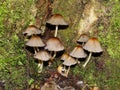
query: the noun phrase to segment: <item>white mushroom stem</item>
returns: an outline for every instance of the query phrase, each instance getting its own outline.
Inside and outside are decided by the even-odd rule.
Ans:
[[[86,61],[83,65],[84,69],[88,63],[89,62],[92,55],[92,52],[90,52],[88,57]]]
[[[49,62],[49,65],[48,66],[50,67],[53,60],[56,56],[56,52],[54,50],[54,53]],[[51,52],[51,54],[52,54],[52,53]]]
[[[39,61],[38,66],[38,73],[41,73],[43,68],[43,61]]]
[[[66,73],[66,77],[67,77],[70,70],[70,66],[69,65],[67,72]]]
[[[39,52],[39,48],[37,46],[36,48],[37,52]]]
[[[54,53],[51,59],[52,61],[56,56],[56,52],[54,50]]]
[[[33,47],[36,55],[37,52],[36,49],[37,48]]]
[[[54,37],[57,37],[58,25],[56,25]]]
[[[77,58],[76,60],[79,65],[80,63],[80,62]]]
[[[82,45],[83,47],[85,44],[85,42],[83,42]]]

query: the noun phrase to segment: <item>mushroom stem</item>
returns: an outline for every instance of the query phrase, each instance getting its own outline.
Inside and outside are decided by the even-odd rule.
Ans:
[[[37,46],[36,48],[37,52],[39,52],[39,48]]]
[[[67,77],[70,70],[70,66],[69,65],[67,72],[66,73],[66,77]]]
[[[56,56],[56,52],[54,50],[54,53],[51,59],[52,61]]]
[[[56,25],[55,32],[54,36],[57,37],[58,25]]]
[[[80,62],[77,58],[76,60],[79,65],[80,63]]]
[[[90,52],[88,57],[86,61],[83,65],[84,69],[85,68],[87,64],[90,60],[92,53],[93,52]]]
[[[53,60],[56,56],[56,52],[54,50],[54,53],[49,62],[49,65],[48,66],[50,67]]]
[[[43,68],[43,61],[39,61],[38,66],[38,73],[41,73]]]
[[[83,42],[82,45],[83,47],[85,44],[85,42]]]
[[[37,52],[36,49],[37,48],[33,47],[36,55]]]

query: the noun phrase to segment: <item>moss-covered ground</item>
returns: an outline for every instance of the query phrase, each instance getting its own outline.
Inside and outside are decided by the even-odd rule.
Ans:
[[[35,16],[36,10],[35,6],[37,3],[38,5],[37,0],[1,0],[0,3],[0,82],[4,82],[5,88],[5,90],[24,90],[30,86],[31,84],[35,83],[39,84],[43,77],[37,73],[37,65],[31,55],[31,54],[27,53],[24,47],[25,46],[24,37],[22,33],[26,28],[29,24],[35,24]],[[120,82],[120,7],[119,3],[120,4],[119,0],[98,0],[105,8],[105,12],[103,16],[101,16],[95,26],[97,29],[97,36],[102,46],[103,50],[103,52],[101,56],[97,57],[92,57],[90,62],[84,70],[81,66],[84,62],[84,61],[80,63],[80,66],[76,66],[72,68],[70,73],[74,75],[81,76],[84,81],[91,86],[97,85],[100,89],[101,90],[119,90]],[[54,0],[53,3],[54,1],[52,8],[53,8],[53,12],[51,13],[59,13],[63,15],[67,22],[69,22],[69,26],[67,29],[58,31],[58,36],[63,42],[66,48],[66,52],[69,52],[76,46],[77,32],[79,20],[81,19],[82,13],[84,9],[84,5],[89,1],[87,0],[83,1],[79,0],[69,0],[65,1],[61,0]],[[41,20],[42,16],[43,17],[45,12],[38,12]],[[44,67],[43,72],[43,74],[47,68],[48,71],[48,66]],[[53,68],[57,68],[56,64],[53,64]],[[47,0],[46,1],[42,4],[47,3]],[[45,10],[45,8],[42,9]],[[62,62],[57,62],[60,63]]]

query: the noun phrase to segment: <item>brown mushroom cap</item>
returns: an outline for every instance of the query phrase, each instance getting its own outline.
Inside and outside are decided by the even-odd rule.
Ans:
[[[92,39],[91,37],[83,47],[84,49],[90,52],[97,53],[99,53],[103,51],[103,49],[102,49],[100,44],[97,38],[93,37]]]
[[[44,47],[45,45],[42,40],[39,36],[32,36],[28,42],[26,44],[27,46],[34,47]]]
[[[27,27],[27,29],[23,32],[24,36],[26,34],[28,36],[40,34],[41,32],[35,25],[31,25]]]
[[[67,28],[68,28],[69,25],[68,24],[64,19],[62,15],[58,14],[53,14],[55,15],[51,16],[51,18],[46,21],[46,27],[47,27],[52,30],[55,30],[56,29],[56,25],[57,26],[59,30],[63,30]]]
[[[73,58],[70,56],[65,60],[64,59],[63,65],[68,66],[74,65],[77,64],[77,61]]]
[[[47,51],[43,50],[42,50],[38,52],[34,55],[34,58],[42,61],[46,61],[50,60],[51,56]]]
[[[51,37],[53,38],[50,38],[47,40],[45,49],[48,49],[50,51],[60,51],[64,50],[64,47],[62,43],[59,38],[55,37]]]
[[[65,53],[61,56],[61,60],[65,60],[70,56],[66,53]]]
[[[79,45],[77,46],[76,46],[70,54],[72,57],[79,58],[85,58],[87,55],[84,51],[82,47]]]
[[[62,15],[58,14],[54,14],[48,21],[45,22],[48,23],[52,25],[68,25],[68,24],[64,19]]]
[[[79,40],[78,38],[77,42],[87,42],[89,38],[90,37],[86,34],[81,34]]]

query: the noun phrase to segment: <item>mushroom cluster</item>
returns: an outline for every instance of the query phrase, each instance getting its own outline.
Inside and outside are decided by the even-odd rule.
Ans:
[[[63,51],[65,48],[63,44],[60,39],[60,38],[57,37],[57,34],[58,30],[62,29],[66,29],[68,27],[68,23],[66,22],[61,14],[55,14],[51,16],[46,22],[46,27],[50,29],[50,30],[55,29],[55,33],[53,37],[47,38],[49,39],[45,42],[44,43],[41,37],[41,35],[42,31],[34,25],[29,25],[25,31],[24,30],[23,35],[25,36],[25,40],[27,38],[26,44],[25,45],[27,50],[30,51],[28,48],[28,47],[34,51],[35,52],[31,52],[33,55],[34,59],[37,59],[38,61],[38,69],[39,67],[38,73],[42,72],[43,64],[44,66],[43,62],[47,61],[51,62],[49,64],[49,66],[54,59],[55,59],[57,52]]]
[[[26,45],[25,43],[26,47],[28,47],[32,48],[34,52],[31,52],[34,54],[34,58],[38,60],[38,72],[39,74],[42,70],[43,66],[43,62],[46,61],[50,60],[51,56],[48,52],[49,51],[44,50],[44,48],[46,45],[41,38],[40,35],[42,31],[38,29],[35,25],[31,25],[27,27],[27,28],[23,33],[27,39],[27,37],[31,37],[26,41]]]
[[[67,77],[70,70],[70,66],[77,64],[80,64],[80,59],[84,59],[82,58],[86,59],[85,63],[82,65],[84,69],[88,63],[89,62],[92,55],[92,53],[102,54],[100,53],[104,51],[103,50],[98,39],[95,37],[90,37],[86,34],[81,34],[80,38],[77,40],[78,46],[77,44],[74,48],[69,54],[65,53],[61,56],[61,60],[65,61],[63,63],[63,64],[58,67],[58,72],[62,75],[66,77]],[[65,67],[68,66],[68,68]]]
[[[55,30],[54,35],[54,36],[47,38],[49,39],[45,41],[47,42],[43,42],[43,41],[40,34],[42,33],[42,31],[34,25],[30,25],[23,33],[26,37],[30,37],[26,43],[25,45],[32,48],[34,51],[33,55],[35,59],[37,59],[39,63],[38,64],[39,69],[38,73],[41,73],[44,64],[43,63],[47,61],[50,62],[49,65],[57,58],[56,56],[57,52],[64,51],[65,51],[65,48],[60,38],[56,37],[58,36],[58,30],[66,29],[69,26],[67,22],[66,22],[61,14],[53,14],[46,22],[46,27],[50,29],[51,30]],[[80,60],[83,59],[87,59],[83,65],[84,69],[88,63],[89,62],[92,55],[92,53],[99,53],[103,52],[102,48],[100,44],[100,43],[96,37],[90,37],[86,34],[81,34],[79,39],[75,41],[77,42],[77,44],[70,53],[67,52],[62,54],[61,59],[63,61],[62,64],[58,65],[57,72],[66,77],[68,77],[68,74],[70,70],[71,66],[74,66],[78,64],[80,65]],[[87,51],[88,53],[85,52]]]

